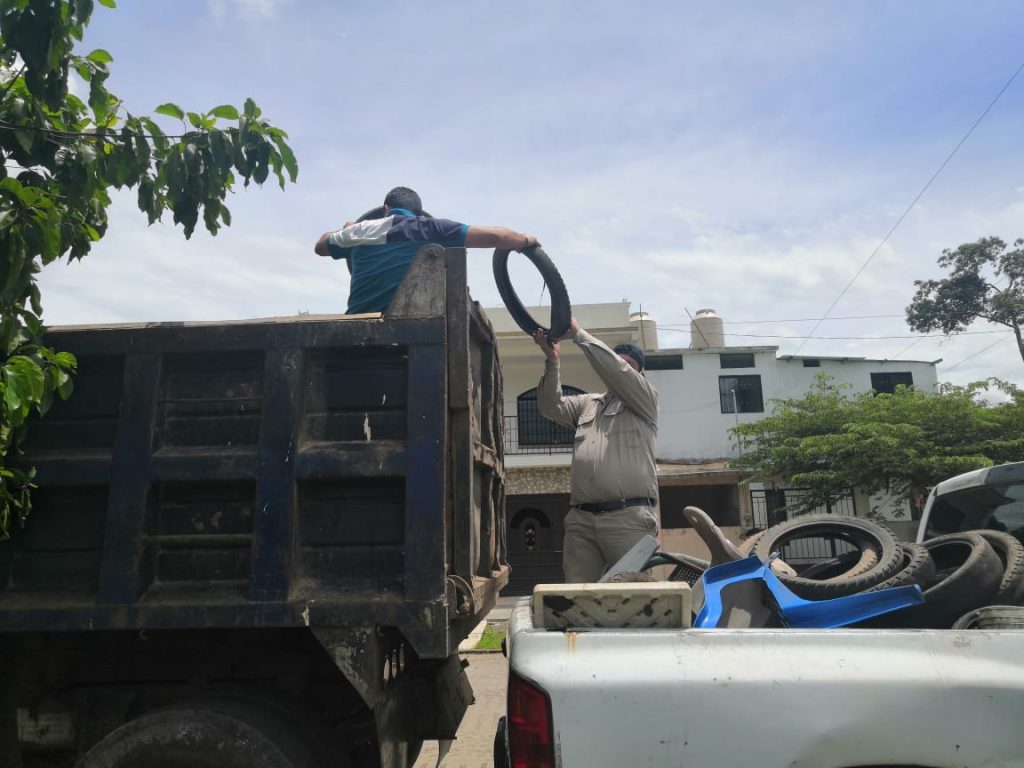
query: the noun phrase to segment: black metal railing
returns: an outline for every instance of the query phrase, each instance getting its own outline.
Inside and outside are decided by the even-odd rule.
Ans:
[[[797,507],[801,497],[807,494],[806,489],[796,488],[785,489],[759,489],[750,491],[753,527],[764,529],[792,518],[788,508]],[[796,565],[830,559],[855,550],[854,546],[842,540],[826,537],[808,537],[792,541],[784,545],[780,554],[784,560]],[[852,491],[818,511],[839,515],[856,516],[856,509]]]
[[[545,455],[571,453],[573,448],[573,432],[537,414],[535,418],[529,418],[522,422],[518,416],[504,416],[504,441],[505,455]]]

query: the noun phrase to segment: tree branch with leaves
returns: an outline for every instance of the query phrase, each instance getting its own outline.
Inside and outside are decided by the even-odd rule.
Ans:
[[[1020,356],[1024,360],[1024,253],[1024,239],[1015,240],[1012,250],[999,238],[990,237],[943,251],[937,262],[950,273],[945,279],[916,281],[917,291],[906,311],[907,325],[914,331],[922,333],[937,330],[950,334],[965,331],[977,318],[1012,329],[1015,335]]]
[[[189,112],[170,102],[158,106],[154,113],[180,121],[180,131],[165,131],[152,117],[132,115],[106,86],[113,56],[102,48],[81,56],[73,49],[81,42],[94,9],[94,0],[0,0],[0,271],[0,537],[29,513],[34,470],[12,466],[7,458],[27,440],[30,415],[46,413],[55,397],[70,397],[77,363],[71,353],[55,351],[44,344],[43,308],[36,277],[41,268],[65,257],[70,261],[83,258],[107,231],[110,189],[136,189],[138,206],[152,225],[168,212],[189,239],[200,221],[212,235],[232,221],[225,199],[238,182],[261,185],[273,174],[281,188],[297,179],[298,167],[285,132],[269,124],[251,98],[240,109],[227,104],[202,112]],[[70,91],[69,79],[73,71],[88,88],[87,103]],[[115,8],[114,0],[97,0],[102,7]]]
[[[753,470],[757,480],[807,489],[792,512],[799,513],[835,503],[855,487],[869,494],[884,493],[903,501],[914,500],[942,479],[970,470],[1024,457],[1024,396],[1018,388],[995,380],[979,382],[966,386],[944,385],[937,395],[899,386],[894,394],[852,393],[821,374],[812,389],[801,398],[774,401],[771,416],[731,429],[743,454],[730,464]],[[1011,398],[1009,402],[992,406],[978,400],[980,394],[991,386],[999,387]]]

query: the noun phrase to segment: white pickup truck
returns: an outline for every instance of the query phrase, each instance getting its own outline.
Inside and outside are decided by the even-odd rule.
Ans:
[[[495,741],[495,765],[516,768],[583,768],[643,766],[701,768],[893,768],[991,768],[1024,765],[1024,630],[801,629],[575,628],[548,629],[528,598],[518,601],[511,616],[507,642],[509,665],[508,712]],[[929,498],[917,538],[972,528],[993,528],[1024,537],[1024,462],[961,475],[937,486]],[[642,602],[644,588],[658,588],[659,584],[629,584]]]

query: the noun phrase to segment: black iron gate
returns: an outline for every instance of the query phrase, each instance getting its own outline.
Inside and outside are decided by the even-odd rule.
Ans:
[[[796,488],[777,489],[776,488],[751,489],[750,494],[753,528],[764,529],[791,519],[790,509],[799,506],[799,502],[810,492],[806,489]],[[785,545],[780,554],[784,560],[796,565],[830,559],[854,550],[853,546],[837,538],[815,537],[801,539]],[[835,501],[813,511],[838,515],[856,516],[856,507],[852,489]]]

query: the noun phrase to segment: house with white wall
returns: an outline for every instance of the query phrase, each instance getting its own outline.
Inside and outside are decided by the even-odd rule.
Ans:
[[[855,392],[891,392],[902,383],[929,392],[937,389],[936,361],[900,361],[854,357],[778,355],[777,346],[727,346],[721,318],[711,310],[700,310],[691,324],[691,347],[663,348],[658,345],[657,324],[648,315],[631,312],[628,302],[573,306],[579,324],[611,346],[627,341],[643,347],[647,353],[647,377],[659,392],[659,429],[656,450],[664,549],[701,554],[703,548],[681,516],[686,505],[700,506],[732,536],[748,527],[765,527],[779,520],[778,512],[800,489],[773,489],[749,483],[745,474],[728,465],[739,454],[728,430],[740,423],[755,421],[770,413],[772,400],[802,397],[822,372]],[[509,593],[527,591],[536,583],[561,580],[562,519],[568,509],[572,432],[538,416],[535,391],[544,367],[544,355],[531,338],[521,331],[504,308],[486,309],[496,332],[504,382],[506,502],[513,581]],[[561,345],[561,382],[566,391],[600,392],[605,388],[574,343],[567,341]],[[880,503],[855,492],[835,512],[863,515]],[[883,506],[890,518],[910,520],[906,510]],[[534,317],[545,317],[546,308],[533,308]]]

